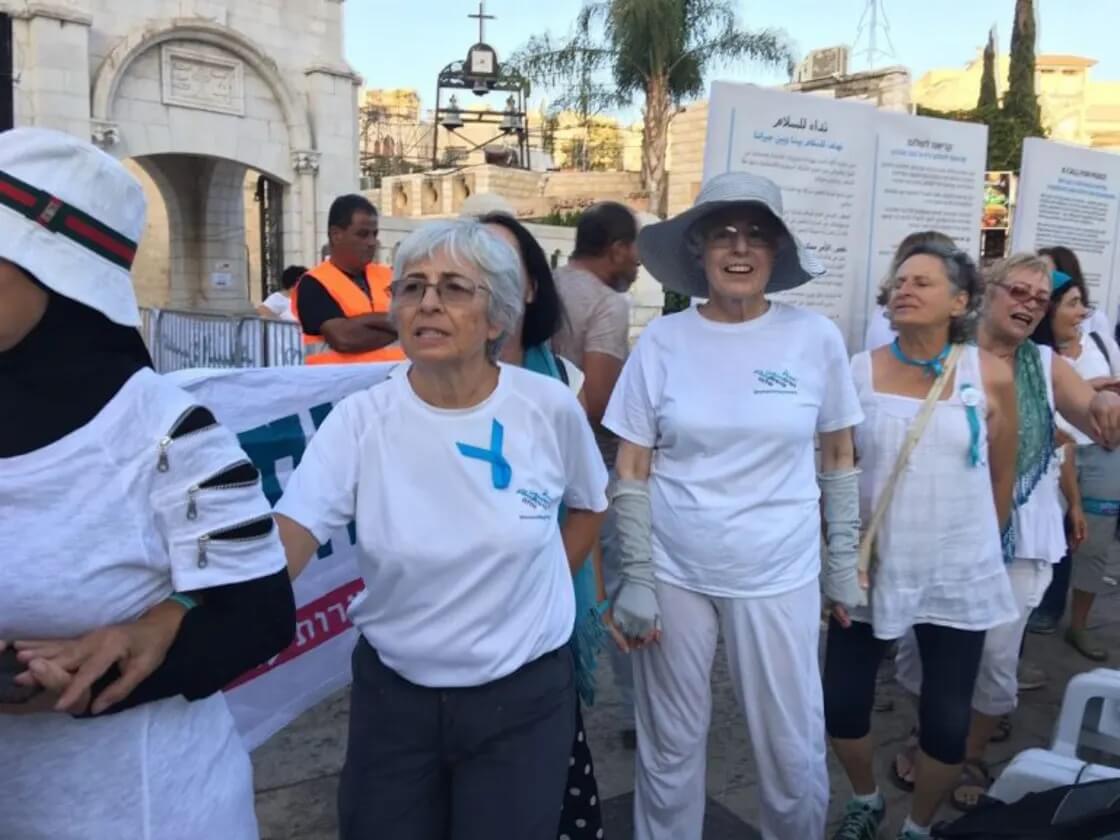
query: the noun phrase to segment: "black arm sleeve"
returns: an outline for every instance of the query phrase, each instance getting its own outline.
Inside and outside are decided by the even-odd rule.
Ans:
[[[294,598],[287,568],[266,577],[205,590],[204,602],[184,615],[179,631],[163,663],[122,702],[111,707],[101,714],[112,714],[149,702],[180,695],[195,701],[215,693],[243,674],[286,648],[294,637],[296,616]],[[92,687],[94,696],[120,676],[119,670],[114,666]]]
[[[303,332],[309,335],[320,336],[323,323],[332,319],[345,317],[341,308],[316,278],[306,275],[299,282],[296,288],[296,307]]]

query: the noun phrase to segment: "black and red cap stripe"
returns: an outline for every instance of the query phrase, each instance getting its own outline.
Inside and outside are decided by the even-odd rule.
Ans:
[[[136,255],[137,243],[102,223],[87,213],[51,195],[28,184],[4,171],[0,171],[0,204],[13,210],[53,232],[60,234],[126,270],[130,269]]]

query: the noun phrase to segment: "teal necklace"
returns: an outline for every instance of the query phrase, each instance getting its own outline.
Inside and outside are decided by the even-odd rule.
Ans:
[[[922,368],[934,378],[940,376],[943,371],[943,366],[950,352],[951,344],[947,343],[941,352],[931,359],[925,360],[911,358],[902,350],[897,337],[890,345],[893,355],[901,362],[907,365]]]

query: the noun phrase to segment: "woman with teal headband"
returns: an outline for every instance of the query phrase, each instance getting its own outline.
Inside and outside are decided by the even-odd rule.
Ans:
[[[1066,641],[1088,659],[1100,662],[1107,658],[1108,652],[1088,631],[1088,617],[1096,596],[1117,590],[1115,581],[1120,574],[1120,542],[1116,535],[1117,513],[1120,509],[1120,454],[1097,445],[1091,436],[1072,426],[1060,415],[1057,421],[1061,434],[1076,446],[1076,469],[1073,474],[1073,496],[1080,505],[1071,504],[1071,520],[1079,528],[1082,539],[1070,546],[1072,556],[1063,581],[1059,577],[1060,567],[1055,569],[1055,581],[1039,609],[1036,625],[1053,632],[1064,609],[1066,592],[1072,579],[1073,592],[1070,625],[1066,634]],[[1034,332],[1033,341],[1053,348],[1098,392],[1116,391],[1117,381],[1114,372],[1120,369],[1120,351],[1109,335],[1084,328],[1091,311],[1087,288],[1082,277],[1055,270],[1052,294],[1048,312]]]
[[[512,245],[521,256],[526,278],[526,313],[518,331],[506,345],[501,360],[565,382],[579,395],[582,373],[569,361],[553,353],[548,342],[558,329],[564,316],[546,255],[531,233],[508,213],[492,212],[479,219]],[[607,603],[598,556],[592,554],[573,578],[576,598],[576,623],[572,643],[580,704],[592,705],[595,697],[595,672],[598,654],[604,645],[607,625],[603,622]],[[602,818],[591,755],[581,715],[577,706],[577,725],[567,788],[558,835],[576,840],[601,836]]]

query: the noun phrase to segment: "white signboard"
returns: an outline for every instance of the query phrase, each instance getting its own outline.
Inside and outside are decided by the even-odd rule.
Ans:
[[[1070,248],[1078,256],[1089,290],[1090,300],[1113,321],[1120,306],[1120,285],[1117,281],[1120,260],[1120,155],[1028,137],[1024,142],[1017,203],[1012,226],[1013,251],[1036,251],[1040,248],[1059,245]]]
[[[787,224],[828,269],[824,276],[777,298],[822,312],[838,322],[851,348],[861,348],[864,329],[876,292],[899,240],[911,232],[936,228],[960,239],[961,247],[978,256],[987,127],[880,111],[864,103],[831,99],[718,81],[711,90],[704,179],[729,171],[744,170],[764,175],[781,186]]]

